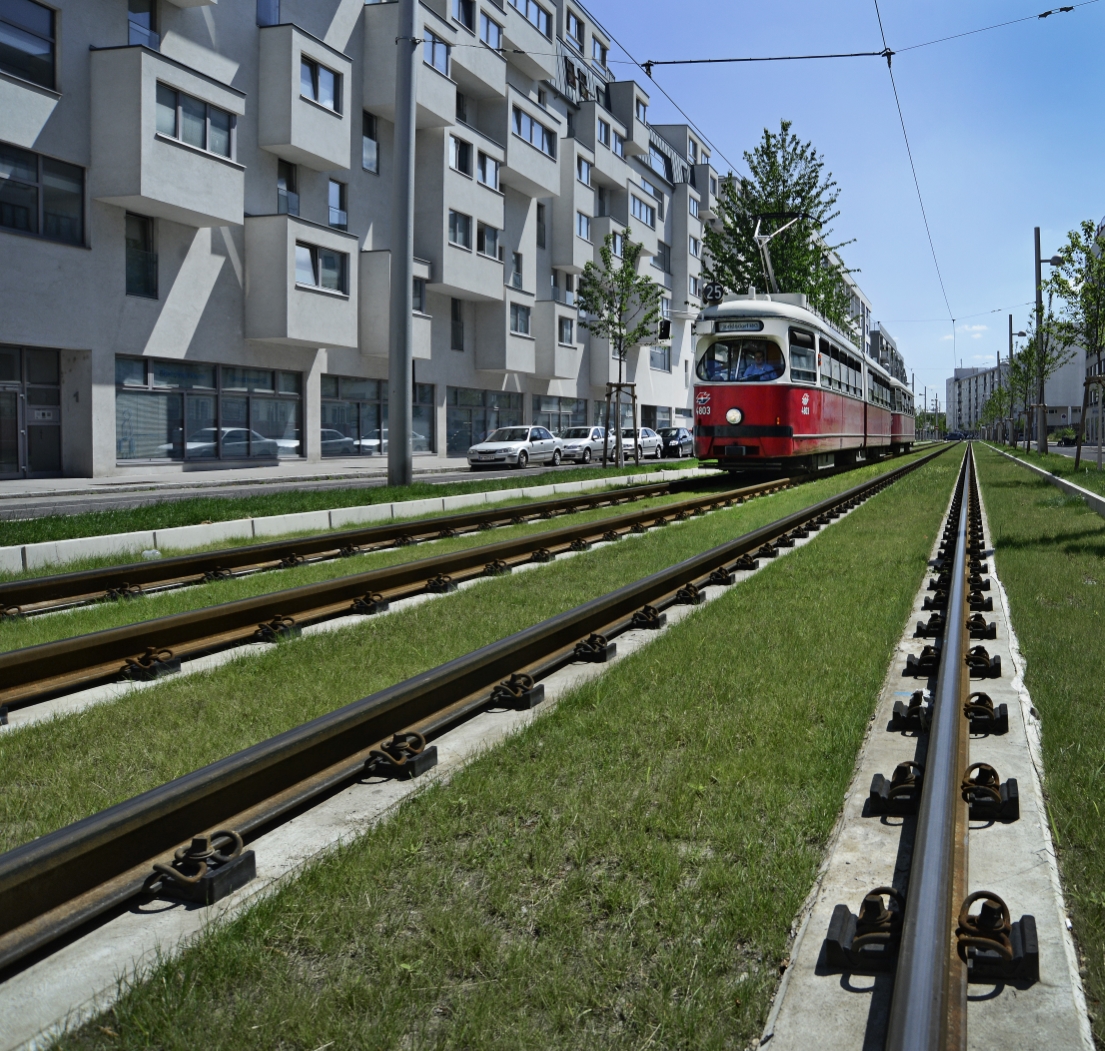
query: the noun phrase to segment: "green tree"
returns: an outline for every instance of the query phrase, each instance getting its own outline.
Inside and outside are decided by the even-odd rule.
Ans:
[[[1053,269],[1047,284],[1063,304],[1058,323],[1058,337],[1063,344],[1085,347],[1088,362],[1092,354],[1096,359],[1096,373],[1101,374],[1102,355],[1105,350],[1105,224],[1099,230],[1091,220],[1083,220],[1078,229],[1069,231],[1067,243],[1058,252],[1063,264]],[[1084,390],[1081,417],[1078,429],[1075,462],[1076,471],[1080,462],[1089,397],[1090,385],[1084,382]],[[1098,469],[1102,469],[1100,440],[1098,450]]]
[[[1037,327],[1035,311],[1027,325],[1028,341],[1025,350],[1030,359],[1032,368],[1030,388],[1034,413],[1035,428],[1037,435],[1037,452],[1045,456],[1048,451],[1046,420],[1046,407],[1039,393],[1045,389],[1046,381],[1060,368],[1073,358],[1074,351],[1064,338],[1061,326],[1053,311],[1053,289],[1048,287],[1047,301],[1042,316],[1042,323]]]
[[[1024,422],[1024,434],[1027,452],[1029,447],[1030,433],[1028,422],[1028,413],[1031,400],[1035,374],[1035,363],[1033,349],[1031,345],[1017,348],[1013,355],[1009,372],[1009,382],[1011,414],[1016,417],[1013,422],[1013,433],[1011,437],[1011,444],[1016,445],[1016,429],[1023,412]],[[1017,410],[1017,405],[1021,405],[1022,413]]]
[[[631,241],[631,228],[627,227],[622,242],[622,254],[620,260],[615,253],[615,233],[607,233],[600,249],[601,267],[588,260],[578,282],[577,295],[578,306],[585,315],[580,322],[592,335],[607,340],[619,364],[618,383],[624,382],[624,369],[626,357],[630,349],[650,338],[655,338],[660,310],[661,289],[649,276],[638,272],[643,245]],[[620,466],[623,461],[621,437],[621,392],[619,387],[616,398],[615,431],[619,436],[615,443],[616,462]]]
[[[838,217],[839,187],[811,142],[802,142],[790,131],[791,122],[783,120],[777,134],[765,128],[761,142],[752,151],[743,153],[750,175],[738,177],[731,172],[721,182],[718,198],[718,214],[722,222],[720,231],[707,226],[704,233],[707,250],[704,277],[732,292],[743,292],[753,286],[769,287],[762,258],[753,237],[758,218],[763,217],[761,231],[767,235],[789,220],[765,217],[800,214],[804,217],[770,242],[771,262],[781,291],[806,294],[809,304],[840,329],[852,327],[851,296],[843,278],[847,273],[838,252],[851,241],[832,245],[830,223]]]

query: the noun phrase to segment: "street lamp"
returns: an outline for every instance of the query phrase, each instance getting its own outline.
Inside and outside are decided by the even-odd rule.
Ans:
[[[1034,228],[1035,261],[1037,365],[1037,451],[1041,454],[1046,454],[1046,412],[1044,386],[1044,364],[1041,351],[1042,343],[1041,331],[1043,326],[1043,309],[1041,264],[1046,263],[1054,267],[1061,266],[1063,261],[1058,254],[1045,261],[1040,255],[1040,227]]]
[[[1027,332],[1021,331],[1014,333],[1013,328],[1013,314],[1008,314],[1009,334],[1009,364],[1011,375],[1011,389],[1010,393],[1011,399],[1009,416],[1011,436],[1015,436],[1014,414],[1012,400],[1012,377],[1013,355],[1013,341],[1014,337],[1023,338],[1027,336]],[[1000,361],[1000,353],[999,351],[998,370],[998,386],[1000,391],[1001,386]]]

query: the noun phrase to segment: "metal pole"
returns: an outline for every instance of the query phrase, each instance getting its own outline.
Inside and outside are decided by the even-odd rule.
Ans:
[[[414,52],[420,42],[416,38],[416,0],[399,0],[396,46],[395,137],[392,224],[388,423],[388,484],[407,487],[412,482],[413,322],[413,271],[415,130],[417,65]]]
[[[953,931],[962,897],[956,890],[966,870],[966,806],[960,792],[966,742],[963,713],[967,608],[967,530],[972,456],[969,445],[960,478],[959,502],[944,641],[936,685],[923,784],[886,1045],[889,1051],[940,1051],[965,1045],[966,1015],[966,968],[955,956]]]
[[[1037,412],[1036,426],[1037,438],[1037,453],[1046,454],[1046,411],[1044,407],[1045,394],[1044,387],[1043,336],[1042,332],[1043,320],[1042,278],[1040,248],[1040,227],[1035,227],[1034,232],[1035,256],[1036,315]]]

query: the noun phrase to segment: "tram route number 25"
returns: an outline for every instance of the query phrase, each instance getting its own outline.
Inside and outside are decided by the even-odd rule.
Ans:
[[[704,283],[702,290],[704,300],[708,303],[720,303],[724,296],[724,288],[720,283],[714,282]]]

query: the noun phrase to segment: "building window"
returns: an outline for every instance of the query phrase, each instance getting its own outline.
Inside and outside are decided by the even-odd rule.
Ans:
[[[641,187],[649,194],[656,199],[658,218],[664,220],[664,194],[648,180],[641,177]]]
[[[297,190],[297,166],[287,161],[280,159],[278,163],[277,186],[278,195],[277,206],[277,213],[299,216],[299,196]]]
[[[637,97],[635,101],[635,114],[637,119],[644,123],[647,123],[647,105],[641,98]]]
[[[558,320],[558,342],[562,344],[574,344],[574,322],[572,318],[566,317],[560,317]]]
[[[699,206],[699,200],[694,197],[688,197],[689,205],[689,214],[697,219],[700,215]]]
[[[0,5],[0,71],[50,89],[55,88],[55,15],[52,10],[32,0],[9,0]]]
[[[664,345],[655,345],[650,347],[650,368],[655,371],[671,372],[671,350],[670,346]]]
[[[301,96],[335,112],[340,112],[340,92],[341,76],[310,58],[301,57],[301,73],[300,92]]]
[[[453,210],[449,210],[449,239],[450,243],[470,250],[472,246],[472,222],[471,217]]]
[[[468,120],[467,105],[467,97],[461,92],[457,90],[456,97],[456,117],[457,121],[467,124]]]
[[[427,29],[424,34],[424,63],[430,65],[447,77],[449,74],[449,45],[443,40]]]
[[[363,112],[362,123],[362,167],[367,171],[379,173],[379,152],[377,122],[376,116],[367,112]]]
[[[690,295],[696,297],[700,296],[700,281],[699,277],[691,275],[688,279],[688,290]]]
[[[321,378],[321,452],[323,456],[382,455],[388,452],[388,382],[384,380],[344,377],[324,374]],[[432,452],[435,448],[435,414],[433,385],[416,383],[413,390],[412,409],[412,451],[417,452]]]
[[[475,5],[474,0],[453,0],[452,11],[454,19],[468,29],[474,31],[475,25]]]
[[[577,212],[577,235],[587,241],[591,241],[591,218],[581,212]]]
[[[228,112],[181,92],[175,90],[159,82],[156,89],[156,129],[159,134],[178,140],[196,148],[228,158],[233,157],[233,142],[235,127],[235,118]]]
[[[542,249],[546,248],[546,206],[539,202],[536,207],[536,239],[537,247]]]
[[[698,149],[697,144],[693,139],[688,139],[688,156],[691,164],[697,164]]]
[[[577,48],[582,51],[584,40],[584,27],[579,17],[569,10],[567,16],[567,33],[572,42],[576,44]]]
[[[671,299],[665,295],[660,301],[660,308],[661,318],[665,320],[670,320],[671,316]]]
[[[499,176],[500,162],[481,152],[478,154],[477,171],[477,177],[480,182],[495,190],[499,190]]]
[[[469,447],[483,440],[487,434],[501,426],[514,426],[523,424],[523,395],[517,392],[487,391],[464,388],[448,387],[446,400],[447,426],[447,454],[453,456],[464,456]]]
[[[415,277],[412,282],[412,308],[413,312],[421,314],[427,314],[426,289],[426,279]]]
[[[615,257],[620,258],[623,256],[625,242],[624,235],[614,230],[612,240],[612,252]]]
[[[588,186],[591,186],[591,174],[592,166],[590,162],[580,155],[577,159],[577,177],[579,181]]]
[[[145,46],[159,51],[159,37],[157,31],[157,0],[128,0],[128,43],[132,46]],[[14,6],[10,1],[3,6],[7,8]]]
[[[701,258],[701,241],[697,238],[693,236],[689,236],[689,253],[693,258]]]
[[[512,265],[510,281],[511,287],[518,289],[523,289],[523,255],[518,252],[512,252]]]
[[[348,255],[332,249],[296,242],[296,285],[314,288],[347,295]]]
[[[518,107],[513,107],[513,132],[549,156],[555,158],[556,154],[556,141],[555,134]]]
[[[597,133],[598,141],[609,148],[610,145],[611,128],[609,123],[601,119],[597,120]]]
[[[500,230],[481,222],[477,224],[477,252],[483,255],[497,259],[499,258],[499,244]]]
[[[486,14],[481,12],[480,21],[480,39],[495,50],[500,50],[502,46],[502,28],[498,23],[494,21]]]
[[[709,182],[710,194],[716,198],[718,191],[718,185],[717,178],[711,175]]]
[[[601,41],[597,37],[593,37],[592,42],[592,51],[593,59],[599,62],[600,66],[607,67],[608,47]]]
[[[461,139],[451,136],[450,163],[453,169],[469,176],[472,174],[472,149],[471,144]]]
[[[533,423],[546,428],[554,434],[560,434],[571,427],[586,426],[587,403],[585,399],[581,399],[543,395],[533,395]]]
[[[348,226],[347,205],[347,185],[336,180],[329,180],[328,191],[328,221],[330,226],[339,229],[345,230]]]
[[[280,0],[257,0],[256,9],[256,23],[260,27],[274,26],[280,24]]]
[[[551,38],[551,16],[533,0],[510,0],[511,5],[516,9],[544,35]]]
[[[154,219],[128,213],[125,217],[126,295],[158,299],[158,282],[157,259],[154,241]]]
[[[455,351],[464,352],[464,330],[463,301],[456,298],[451,298],[451,307],[450,348]]]
[[[263,369],[237,368],[187,361],[116,357],[116,426],[117,458],[122,461],[145,460],[200,460],[295,457],[301,455],[302,373]]]
[[[639,198],[631,194],[631,213],[634,218],[638,219],[650,227],[654,228],[656,220],[655,208],[651,205],[647,204]]]
[[[547,93],[544,88],[538,87],[537,92],[537,102],[540,107],[547,108]]]
[[[625,141],[623,136],[615,130],[613,133],[613,139],[612,152],[617,156],[625,158]]]
[[[530,333],[530,323],[531,311],[529,307],[520,304],[510,303],[510,333],[528,336]]]
[[[56,241],[79,245],[84,243],[84,172],[82,168],[0,143],[0,229],[17,231]]]
[[[656,254],[653,258],[652,262],[655,267],[666,273],[671,273],[671,246],[662,241],[658,241]]]

